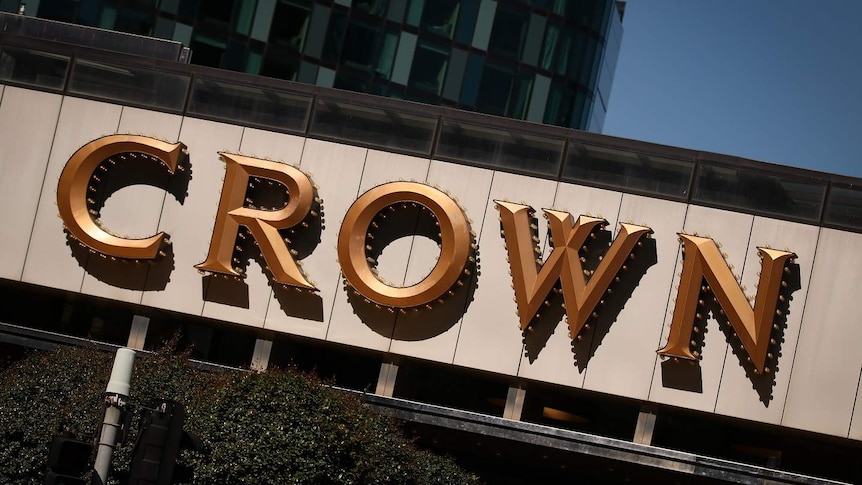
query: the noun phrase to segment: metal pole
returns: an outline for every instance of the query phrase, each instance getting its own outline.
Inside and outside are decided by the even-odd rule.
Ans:
[[[125,348],[121,348],[117,350],[111,375],[107,386],[105,400],[107,406],[100,436],[94,468],[94,473],[92,481],[93,485],[102,485],[107,483],[113,452],[116,446],[124,410],[129,394],[130,381],[135,357],[135,351]]]

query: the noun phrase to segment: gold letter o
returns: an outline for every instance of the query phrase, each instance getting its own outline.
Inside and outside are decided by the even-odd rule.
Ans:
[[[391,182],[371,189],[359,197],[348,210],[339,232],[337,250],[342,271],[347,282],[362,295],[377,304],[400,308],[415,307],[434,301],[447,292],[460,278],[465,268],[471,248],[471,237],[469,224],[464,214],[456,202],[442,191],[421,183],[411,182]],[[439,223],[441,246],[439,259],[427,277],[418,283],[408,287],[395,287],[385,284],[376,277],[366,259],[365,246],[369,226],[380,211],[391,205],[404,202],[420,204],[431,211]]]

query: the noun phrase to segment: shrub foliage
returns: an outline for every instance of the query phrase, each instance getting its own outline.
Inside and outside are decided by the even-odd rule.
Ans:
[[[415,449],[393,422],[369,411],[355,397],[325,388],[314,378],[290,370],[255,373],[234,371],[210,372],[190,366],[185,356],[166,351],[137,360],[132,383],[132,410],[138,410],[152,398],[166,398],[185,403],[188,415],[185,429],[200,438],[201,448],[180,452],[174,475],[176,483],[208,484],[367,484],[478,483],[477,478],[462,471],[448,459]],[[0,484],[41,484],[51,436],[67,430],[84,440],[94,437],[103,416],[102,396],[110,371],[113,356],[91,349],[64,349],[51,352],[38,352],[0,371]],[[128,472],[138,420],[134,419],[128,443],[116,450],[112,476],[121,483]]]

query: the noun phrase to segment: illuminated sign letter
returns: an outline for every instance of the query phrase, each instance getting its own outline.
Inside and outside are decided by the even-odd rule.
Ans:
[[[165,235],[161,232],[153,236],[142,239],[123,238],[109,233],[102,229],[94,218],[88,205],[96,203],[89,194],[96,191],[95,185],[100,181],[101,173],[95,173],[99,167],[108,170],[104,163],[112,165],[121,160],[130,161],[139,157],[158,160],[171,175],[176,170],[184,145],[180,143],[173,144],[142,136],[122,135],[110,135],[93,141],[85,145],[73,154],[62,171],[57,187],[57,200],[60,216],[69,235],[88,247],[105,255],[122,258],[143,260],[156,258]]]
[[[309,214],[314,198],[314,187],[309,178],[301,171],[291,166],[281,163],[219,152],[221,159],[226,165],[225,177],[207,260],[195,266],[199,270],[236,276],[241,274],[233,267],[233,256],[238,232],[241,225],[247,228],[257,243],[275,281],[282,284],[316,290],[303,274],[278,231],[298,224]],[[275,210],[266,210],[246,207],[245,202],[250,177],[256,177],[277,182],[285,186],[289,195],[288,203],[282,208]]]
[[[751,359],[756,373],[769,372],[766,362],[779,294],[786,263],[797,256],[793,253],[766,248],[757,248],[762,261],[760,278],[753,310],[746,296],[724,259],[713,239],[683,234],[679,234],[684,253],[683,269],[667,344],[657,351],[661,356],[695,360],[699,357],[693,353],[690,347],[695,318],[700,317],[698,306],[704,305],[700,292],[709,288]],[[701,283],[705,279],[709,287],[702,287]]]
[[[652,233],[651,228],[629,224],[622,224],[619,233],[597,267],[593,272],[586,272],[582,266],[579,251],[596,228],[607,224],[606,220],[579,215],[577,221],[568,213],[545,209],[543,214],[549,221],[553,249],[544,263],[539,256],[537,226],[531,222],[534,212],[530,206],[495,200],[501,220],[513,282],[521,329],[526,330],[559,279],[561,285],[571,337],[575,338],[592,314],[596,306],[620,271],[626,269],[625,263],[634,250],[640,239]],[[587,273],[591,273],[587,282]]]
[[[417,307],[438,299],[456,285],[464,272],[471,250],[471,237],[469,224],[462,210],[454,200],[438,189],[417,182],[392,182],[372,188],[357,199],[347,212],[339,232],[337,252],[345,279],[357,292],[375,303],[395,308]],[[440,240],[440,255],[436,264],[426,278],[414,285],[407,287],[396,287],[388,285],[376,277],[366,258],[367,235],[375,217],[385,208],[404,203],[416,203],[427,209],[436,217]]]

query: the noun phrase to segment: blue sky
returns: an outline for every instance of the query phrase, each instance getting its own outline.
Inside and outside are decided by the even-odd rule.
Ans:
[[[862,177],[862,0],[630,0],[625,13],[623,41],[604,128],[606,134],[842,174]]]

